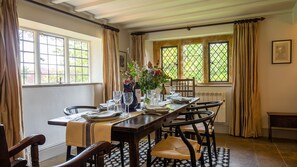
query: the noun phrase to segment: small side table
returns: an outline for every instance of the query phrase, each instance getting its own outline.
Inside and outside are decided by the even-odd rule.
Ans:
[[[273,112],[267,112],[267,113],[269,117],[268,123],[269,127],[269,138],[272,142],[272,127],[275,128],[289,128],[296,129],[297,131],[297,113]]]

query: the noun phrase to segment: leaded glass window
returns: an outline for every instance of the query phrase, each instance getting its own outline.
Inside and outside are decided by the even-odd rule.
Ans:
[[[228,42],[217,42],[213,43],[209,43],[209,82],[228,82],[229,80],[229,68],[228,46]]]
[[[201,44],[189,44],[187,45],[183,45],[183,74],[184,78],[191,78],[195,77],[195,79],[198,83],[202,83],[203,81],[203,60],[204,62],[203,55],[203,45]]]
[[[165,74],[166,74],[173,79],[176,79],[178,76],[178,65],[177,67],[178,59],[178,50],[177,46],[173,46],[171,47],[163,47],[161,48],[162,62],[162,68]]]

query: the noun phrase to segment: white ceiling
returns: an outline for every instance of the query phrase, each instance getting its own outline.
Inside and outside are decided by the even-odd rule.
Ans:
[[[249,18],[270,16],[276,14],[292,12],[293,8],[297,1],[297,0],[51,0],[51,3],[58,5],[65,3],[74,6],[74,12],[87,12],[93,14],[95,19],[103,19],[105,23],[113,25],[119,25],[124,28],[130,29],[132,31],[141,31],[158,29],[187,26],[217,23]]]

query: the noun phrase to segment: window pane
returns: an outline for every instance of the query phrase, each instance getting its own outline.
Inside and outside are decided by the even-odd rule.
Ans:
[[[19,39],[20,59],[21,75],[22,83],[23,85],[30,84],[30,85],[35,84],[35,53],[34,42],[35,44],[34,37],[34,32],[28,30],[24,30],[20,29],[19,32],[20,37]]]
[[[41,74],[48,74],[48,65],[41,65]]]
[[[33,32],[29,31],[24,31],[24,35],[23,36],[24,38],[22,39],[29,41],[33,41],[34,36],[32,35],[34,35]]]
[[[42,54],[40,54],[40,64],[48,64],[48,55]]]
[[[48,44],[52,45],[56,45],[56,38],[52,36],[48,36]]]
[[[176,79],[178,76],[178,65],[177,67],[178,59],[178,51],[176,46],[172,46],[174,47],[163,47],[161,48],[162,62],[162,67],[165,74],[166,74],[173,79]]]
[[[35,62],[34,57],[34,53],[30,52],[25,52],[23,53],[24,57],[24,61],[22,62],[26,62],[33,63]]]
[[[78,40],[74,39],[69,39],[69,57],[69,63],[70,81],[71,83],[80,82],[89,82],[89,57],[88,42]]]
[[[35,75],[33,74],[24,74],[24,79],[23,77],[24,83],[24,84],[29,85],[33,85],[35,80]]]
[[[34,47],[33,42],[28,42],[24,41],[23,46],[24,44],[24,49],[23,47],[24,51],[33,52],[34,51]]]
[[[89,76],[87,75],[83,75],[82,82],[89,82]]]
[[[33,72],[33,75],[35,71],[34,68],[35,68],[34,65],[35,64],[24,63],[23,72],[24,74],[31,73],[32,74]]]
[[[38,45],[40,46],[40,53],[48,53],[48,49],[47,45],[43,44]]]
[[[47,36],[43,35],[40,35],[39,38],[39,42],[45,44],[47,44]]]
[[[202,83],[203,81],[203,45],[201,44],[190,44],[188,45],[184,45],[183,48],[183,74],[184,78],[193,78],[193,76],[198,83]]]
[[[61,77],[61,82],[64,82],[65,74],[65,65],[64,44],[64,38],[62,38],[50,35],[43,34],[40,37],[48,40],[48,43],[42,44],[40,44],[40,50],[42,54],[40,55],[41,73],[42,74],[41,79],[41,83],[60,83],[60,79]]]
[[[211,82],[228,82],[229,78],[229,69],[228,64],[229,60],[228,55],[228,42],[219,42],[217,43],[209,43],[209,73],[210,71],[209,77],[210,75],[209,80]]]

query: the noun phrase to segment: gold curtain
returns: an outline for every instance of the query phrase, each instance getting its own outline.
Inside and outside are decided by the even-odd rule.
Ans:
[[[246,22],[242,23],[234,23],[233,48],[233,109],[231,130],[231,134],[236,136],[249,137],[257,137],[261,135],[261,120],[260,101],[260,97],[258,85],[258,55],[257,51],[258,47],[257,35],[258,23],[256,22]]]
[[[131,57],[141,68],[144,65],[145,61],[145,35],[132,35],[132,48]]]
[[[119,59],[119,44],[118,33],[114,31],[107,29],[103,29],[103,70],[104,90],[104,98],[103,96],[104,101],[106,101],[112,98],[112,92],[115,90],[120,90],[120,80]]]
[[[20,74],[19,71],[19,46],[18,23],[18,18],[16,4],[16,0],[4,0],[0,2],[0,66],[0,123],[4,124],[7,140],[8,148],[16,144],[22,139],[23,135],[22,102]]]

